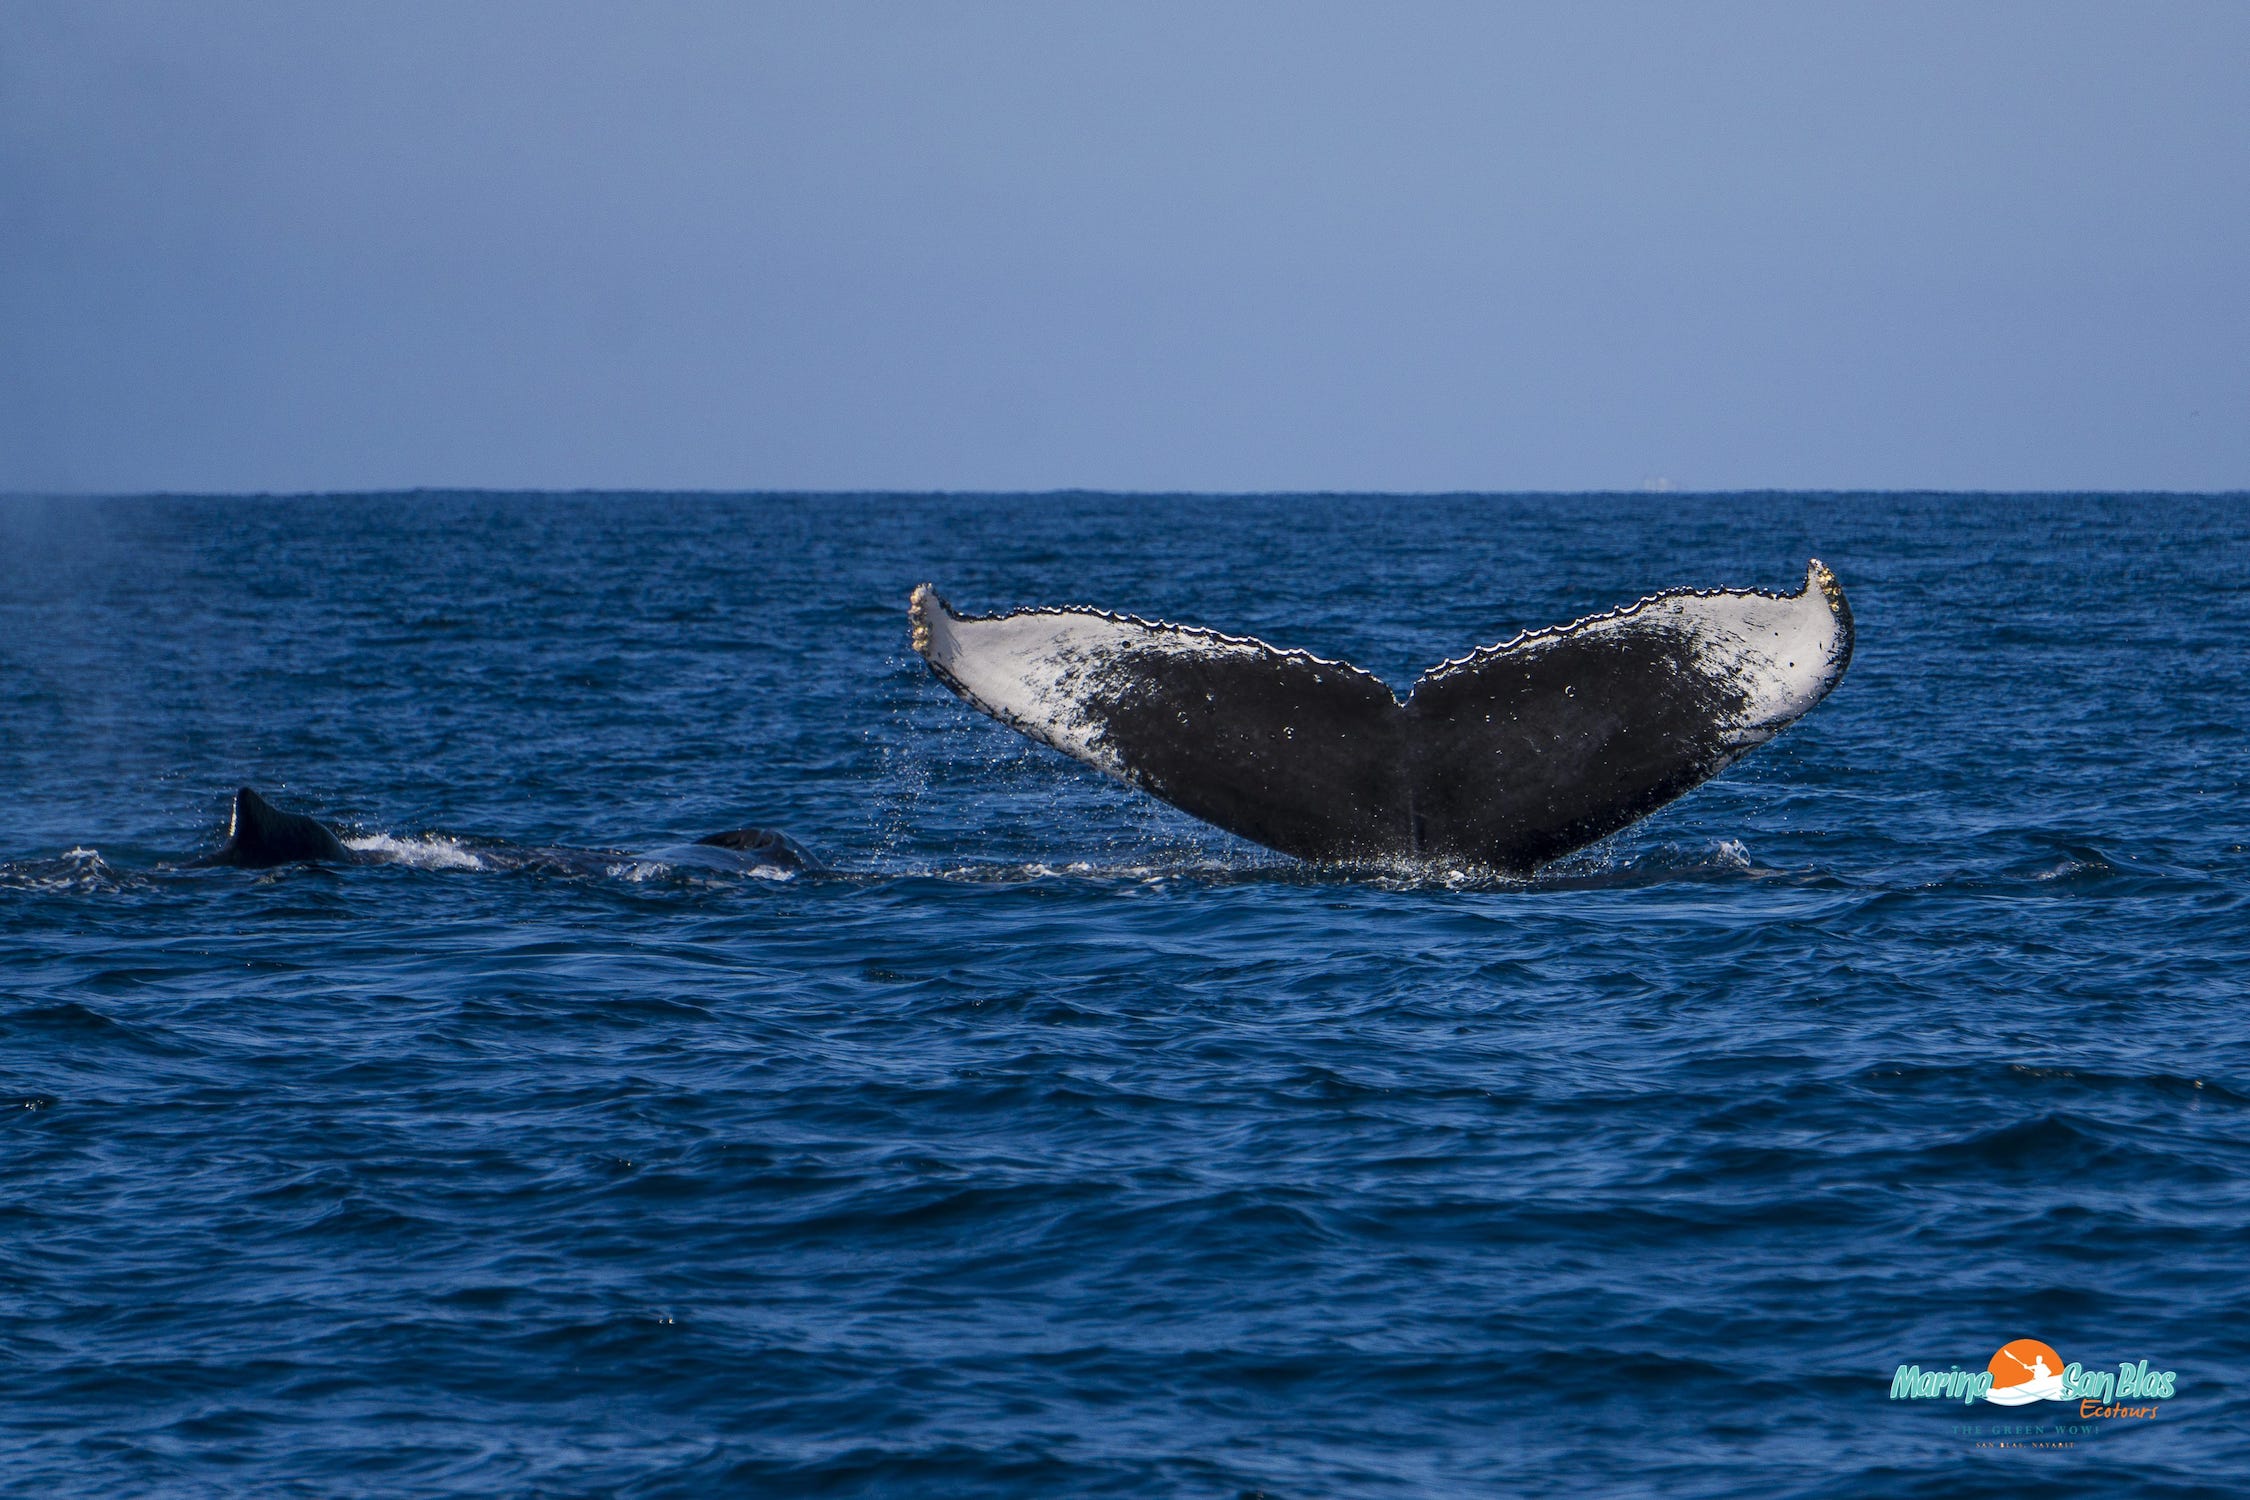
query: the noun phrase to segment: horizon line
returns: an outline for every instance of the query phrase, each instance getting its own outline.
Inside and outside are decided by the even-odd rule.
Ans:
[[[1701,488],[1643,487],[1479,489],[1117,489],[1081,486],[1015,489],[852,487],[679,488],[656,486],[546,488],[530,486],[416,485],[317,489],[0,490],[0,501],[214,500],[305,501],[345,499],[441,497],[515,498],[944,499],[1205,499],[1356,498],[1416,500],[1483,498],[1695,499],[1782,497],[1804,498],[1890,496],[2011,499],[2062,498],[2232,499],[2250,497],[2250,487],[2219,489],[2090,489],[1950,487],[1787,487]]]

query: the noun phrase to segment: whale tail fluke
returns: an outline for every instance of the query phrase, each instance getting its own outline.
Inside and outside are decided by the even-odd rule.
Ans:
[[[1425,672],[1402,702],[1380,679],[1353,665],[1218,632],[1080,608],[1027,609],[994,616],[959,615],[925,583],[910,598],[913,647],[943,684],[983,713],[1218,827],[1289,855],[1325,862],[1467,866],[1520,874],[1615,831],[1704,781],[1808,711],[1839,682],[1852,653],[1852,617],[1832,573],[1814,560],[1797,593],[1678,590],[1469,653]]]

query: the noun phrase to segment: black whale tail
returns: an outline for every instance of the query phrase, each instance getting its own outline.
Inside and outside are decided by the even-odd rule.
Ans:
[[[1519,875],[1616,831],[1700,784],[1801,717],[1837,685],[1852,655],[1852,616],[1833,573],[1814,559],[1796,592],[1680,589],[1471,652],[1426,671],[1403,700],[1383,681],[1356,666],[1252,639],[1083,608],[1028,609],[987,616],[957,614],[925,583],[909,600],[913,646],[944,685],[988,716],[1217,827],[1286,854],[1320,862],[1477,868]]]
[[[349,862],[352,856],[331,828],[308,816],[282,812],[250,787],[241,787],[235,795],[228,837],[220,849],[195,864],[208,866],[225,865],[246,868],[264,868],[293,863],[320,862]]]

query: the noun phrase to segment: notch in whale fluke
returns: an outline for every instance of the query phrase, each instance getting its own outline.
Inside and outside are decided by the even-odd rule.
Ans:
[[[1836,578],[1815,559],[1797,593],[1678,590],[1472,652],[1426,671],[1403,701],[1364,669],[1247,638],[1076,607],[965,617],[922,584],[909,601],[913,646],[947,688],[999,721],[1223,829],[1284,853],[1321,862],[1439,864],[1519,874],[1614,832],[1700,784],[1807,712],[1839,682],[1852,655],[1852,617]]]

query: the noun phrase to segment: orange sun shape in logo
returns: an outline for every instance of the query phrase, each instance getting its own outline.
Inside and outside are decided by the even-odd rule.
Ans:
[[[2051,1346],[2035,1339],[2017,1339],[2005,1345],[1993,1355],[1988,1364],[1995,1399],[2001,1398],[2001,1392],[2022,1391],[2022,1400],[2056,1399],[2065,1363]]]

